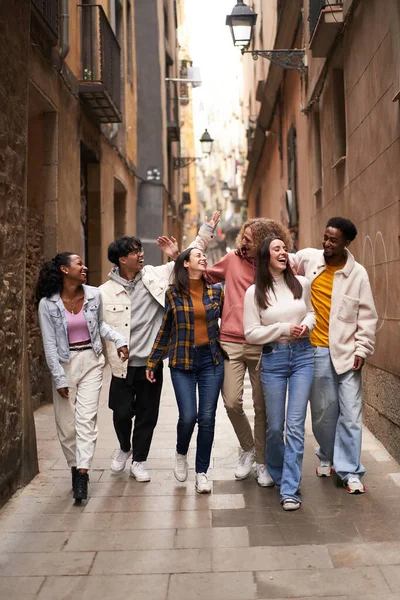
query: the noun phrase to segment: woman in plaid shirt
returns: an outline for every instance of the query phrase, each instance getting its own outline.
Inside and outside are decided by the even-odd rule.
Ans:
[[[207,261],[203,251],[197,248],[190,248],[181,253],[175,262],[174,273],[174,283],[167,288],[164,317],[148,360],[146,375],[149,381],[154,382],[154,373],[168,348],[169,365],[179,412],[179,418],[177,428],[177,441],[174,472],[176,479],[181,482],[187,480],[188,470],[187,456],[191,438],[196,422],[198,427],[196,458],[196,490],[200,493],[211,493],[211,484],[207,475],[214,436],[215,418],[217,403],[224,376],[224,355],[220,346],[218,320],[222,311],[223,299],[223,289],[218,285],[209,285],[205,279]],[[196,395],[196,388],[198,388],[198,406]]]

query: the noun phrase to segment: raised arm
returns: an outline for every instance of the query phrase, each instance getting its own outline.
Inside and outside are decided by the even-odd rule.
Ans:
[[[214,232],[220,217],[220,211],[215,211],[210,220],[205,216],[205,222],[201,227],[195,239],[187,248],[195,247],[205,251],[214,236]],[[173,236],[169,237],[165,236],[160,236],[157,240],[157,244],[164,254],[165,254],[173,260],[176,260],[180,252],[177,240]]]

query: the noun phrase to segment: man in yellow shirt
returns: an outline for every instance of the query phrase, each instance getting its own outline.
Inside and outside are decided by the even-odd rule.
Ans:
[[[362,414],[361,370],[367,357],[373,354],[377,317],[368,276],[363,266],[356,262],[348,247],[357,235],[357,229],[350,220],[340,217],[335,217],[328,220],[323,239],[323,250],[309,248],[300,251],[293,256],[293,262],[299,275],[305,275],[311,283],[312,304],[316,315],[316,326],[309,337],[314,347],[315,371],[310,401],[311,405],[313,433],[320,447],[317,452],[320,462],[316,470],[318,476],[330,476],[334,468],[349,493],[363,493],[366,489],[360,479],[366,472],[361,462]]]

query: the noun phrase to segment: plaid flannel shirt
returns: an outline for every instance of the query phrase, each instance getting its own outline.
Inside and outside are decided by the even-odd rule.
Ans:
[[[178,294],[174,286],[170,285],[166,292],[164,317],[147,363],[147,368],[155,370],[163,358],[168,348],[169,366],[185,370],[193,370],[194,348],[194,318],[193,305],[190,295],[184,295]],[[219,343],[219,331],[218,320],[222,312],[224,293],[220,285],[204,284],[203,303],[205,307],[208,333],[211,353],[215,364],[221,363],[224,359],[224,355]]]

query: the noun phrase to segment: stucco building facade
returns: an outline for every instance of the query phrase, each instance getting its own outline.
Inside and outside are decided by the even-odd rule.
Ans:
[[[328,217],[340,215],[351,219],[358,227],[358,236],[350,249],[369,272],[379,317],[376,351],[364,368],[364,419],[371,429],[397,459],[400,455],[400,409],[397,401],[400,395],[400,310],[398,301],[400,280],[400,178],[398,166],[400,155],[400,128],[399,111],[400,83],[398,65],[400,54],[400,10],[397,0],[348,1],[331,3],[314,0],[280,0],[273,8],[273,14],[264,23],[262,39],[259,28],[253,42],[255,49],[305,48],[305,72],[287,71],[266,61],[266,73],[261,78],[247,55],[244,62],[253,122],[249,138],[248,167],[245,190],[249,206],[249,216],[265,216],[279,219],[291,228],[295,248],[319,246]],[[253,10],[260,11],[261,2],[253,2]]]

